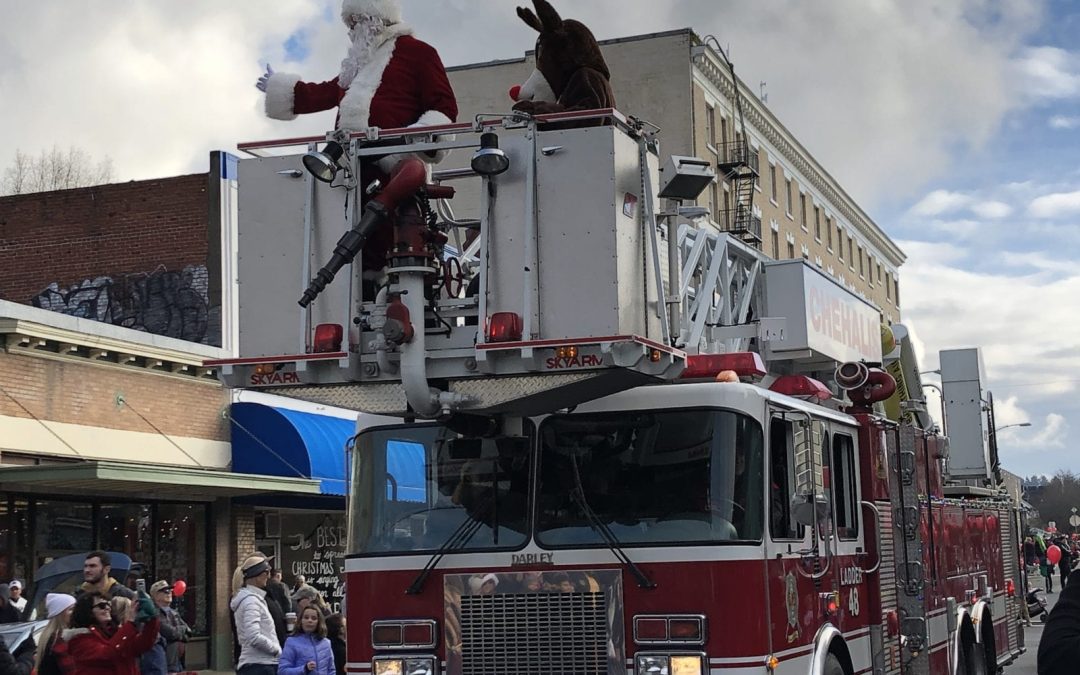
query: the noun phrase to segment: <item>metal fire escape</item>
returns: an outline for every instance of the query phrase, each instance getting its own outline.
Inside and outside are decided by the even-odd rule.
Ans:
[[[743,114],[738,80],[735,74],[734,66],[713,35],[703,39],[707,44],[711,44],[727,65],[732,79],[734,105],[736,110],[738,127],[735,140],[721,144],[717,165],[718,172],[730,182],[733,199],[730,207],[720,210],[720,225],[722,230],[753,246],[760,248],[762,241],[762,218],[754,213],[754,200],[755,186],[759,177],[759,167],[758,156],[750,147]]]

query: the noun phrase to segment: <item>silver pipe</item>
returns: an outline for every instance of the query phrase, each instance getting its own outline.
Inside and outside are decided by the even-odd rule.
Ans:
[[[533,315],[537,285],[536,279],[537,271],[537,197],[536,193],[537,133],[535,122],[531,122],[527,136],[529,143],[529,152],[526,173],[525,223],[524,240],[524,284],[522,319],[523,323],[522,338],[526,340],[536,339],[537,331],[533,319]]]
[[[398,274],[398,286],[402,293],[402,300],[409,312],[410,320],[413,324],[413,339],[401,345],[401,378],[409,404],[418,415],[429,418],[436,416],[440,409],[439,392],[430,386],[426,374],[425,315],[424,280],[422,273],[412,272],[403,272]]]
[[[381,373],[392,375],[397,374],[399,370],[398,364],[392,361],[389,356],[389,344],[382,329],[386,321],[386,315],[387,299],[389,292],[388,286],[382,286],[378,292],[371,318],[371,324],[375,332],[375,336],[370,345],[376,354],[376,361]]]
[[[311,277],[311,250],[313,226],[313,217],[315,194],[315,180],[311,172],[305,172],[305,184],[306,198],[304,214],[304,234],[302,268],[302,276],[300,288],[300,295],[306,290]],[[299,326],[300,330],[299,342],[300,352],[306,354],[312,351],[312,339],[310,322],[311,314],[311,306],[300,308]],[[315,151],[318,146],[314,143],[309,143],[308,148],[309,153]]]

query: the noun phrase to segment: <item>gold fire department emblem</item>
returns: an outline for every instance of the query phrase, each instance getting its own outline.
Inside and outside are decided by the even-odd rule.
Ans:
[[[785,598],[788,624],[795,631],[787,637],[789,642],[798,637],[799,607],[799,599],[796,578],[794,574],[790,572],[785,576]]]

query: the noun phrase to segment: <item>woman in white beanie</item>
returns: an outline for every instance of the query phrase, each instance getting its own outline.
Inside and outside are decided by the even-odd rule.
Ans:
[[[75,601],[73,596],[61,593],[48,593],[45,603],[49,621],[39,638],[34,662],[35,672],[39,675],[64,675],[73,671],[73,664],[68,654],[67,647],[62,638],[62,632],[69,627]]]

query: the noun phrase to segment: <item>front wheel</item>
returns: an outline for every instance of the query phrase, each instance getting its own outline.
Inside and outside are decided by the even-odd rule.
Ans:
[[[973,641],[969,641],[964,647],[966,667],[966,675],[988,675],[988,671],[985,652],[983,646]]]
[[[843,667],[838,658],[834,654],[830,653],[826,657],[823,670],[823,675],[846,675]]]

